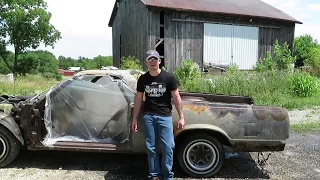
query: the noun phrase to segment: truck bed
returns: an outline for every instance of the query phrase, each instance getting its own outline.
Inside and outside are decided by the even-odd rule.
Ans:
[[[244,96],[227,95],[223,94],[216,94],[200,93],[184,92],[180,92],[180,95],[182,99],[187,98],[202,98],[210,102],[216,102],[234,104],[232,103],[239,104],[250,104],[248,105],[254,104],[253,98],[252,97]]]

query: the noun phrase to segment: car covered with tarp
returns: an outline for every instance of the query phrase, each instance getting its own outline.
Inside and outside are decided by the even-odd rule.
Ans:
[[[4,167],[15,160],[21,148],[24,147],[29,150],[78,151],[97,152],[146,153],[144,134],[144,124],[140,113],[138,122],[139,132],[133,132],[131,127],[137,79],[142,72],[130,70],[89,70],[80,72],[73,76],[39,94],[27,96],[0,95],[0,167]],[[262,152],[283,151],[289,136],[289,119],[287,109],[280,107],[255,105],[251,97],[231,95],[180,92],[182,100],[182,109],[185,119],[185,127],[181,130],[176,128],[179,117],[174,107],[173,110],[173,118],[175,142],[175,160],[185,173],[193,177],[211,177],[217,173],[223,165],[225,157],[225,146],[236,152]]]

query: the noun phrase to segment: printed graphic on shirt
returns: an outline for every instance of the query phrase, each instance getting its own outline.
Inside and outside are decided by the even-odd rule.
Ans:
[[[163,95],[166,91],[166,84],[162,83],[153,82],[152,84],[148,85],[145,86],[145,91],[148,95],[150,97],[159,97],[163,96]]]

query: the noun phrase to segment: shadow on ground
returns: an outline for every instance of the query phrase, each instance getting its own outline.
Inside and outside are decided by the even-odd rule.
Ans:
[[[12,163],[7,168],[16,168],[23,169],[32,168],[57,170],[61,169],[66,170],[75,170],[98,171],[105,173],[105,179],[110,180],[128,179],[132,180],[137,179],[137,180],[146,179],[148,168],[146,155],[113,154],[94,153],[74,152],[39,151],[37,152],[30,151],[22,154]],[[264,174],[262,170],[257,165],[249,153],[241,153],[237,156],[233,156],[225,160],[225,163],[220,172],[215,176],[216,178],[241,179],[269,179],[269,176]],[[174,168],[176,176],[174,177],[183,179],[189,177],[184,174],[181,169],[176,166]]]

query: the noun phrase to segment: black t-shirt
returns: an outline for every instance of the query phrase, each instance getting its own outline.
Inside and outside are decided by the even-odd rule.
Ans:
[[[171,98],[171,91],[177,89],[178,87],[177,81],[175,77],[170,73],[166,71],[162,70],[161,70],[160,74],[156,76],[152,76],[147,72],[141,76],[138,80],[137,87],[137,91],[140,92],[144,92],[145,94],[146,99],[144,104],[144,108],[143,110],[144,114],[158,115],[165,116],[170,116],[171,114],[172,109]]]

